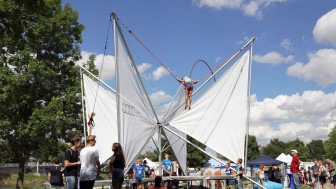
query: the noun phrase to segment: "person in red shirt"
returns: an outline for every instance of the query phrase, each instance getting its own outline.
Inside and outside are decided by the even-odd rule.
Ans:
[[[291,150],[292,161],[290,165],[290,171],[292,172],[293,176],[294,183],[295,187],[295,189],[299,189],[300,187],[300,182],[299,184],[300,178],[299,166],[301,162],[297,154],[297,150],[293,149],[294,150]]]

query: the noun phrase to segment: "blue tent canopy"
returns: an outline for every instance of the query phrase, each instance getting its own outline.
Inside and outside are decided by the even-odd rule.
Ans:
[[[262,156],[256,159],[252,160],[248,162],[247,163],[248,166],[261,165],[259,164],[268,165],[278,165],[284,163],[284,162],[274,159],[268,156],[264,155],[265,156]]]

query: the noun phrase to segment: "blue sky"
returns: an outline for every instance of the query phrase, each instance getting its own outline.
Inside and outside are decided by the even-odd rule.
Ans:
[[[127,25],[172,72],[179,77],[189,74],[191,67],[196,60],[202,59],[208,62],[211,67],[215,67],[233,54],[251,38],[255,35],[252,81],[253,103],[251,107],[251,134],[256,135],[259,142],[264,145],[272,138],[277,137],[285,141],[292,140],[298,137],[307,142],[313,139],[325,139],[331,129],[336,123],[336,74],[333,74],[336,64],[336,9],[336,0],[330,0],[215,0],[183,0],[159,1],[155,0],[135,1],[126,0],[122,1],[91,1],[67,0],[62,3],[68,3],[79,12],[79,22],[85,26],[81,48],[83,52],[83,61],[87,60],[88,54],[93,53],[97,55],[96,65],[100,67],[110,18],[109,14],[113,11],[117,13],[121,21]],[[148,54],[131,35],[125,34],[138,65],[143,68],[142,75],[151,97],[159,104],[170,100],[174,90],[179,84],[160,67],[159,63]],[[112,57],[114,53],[113,46],[113,35],[110,29],[107,51],[109,57],[105,58],[103,78],[108,80],[114,78]],[[195,68],[194,80],[208,72],[204,66],[200,65]],[[269,135],[264,134],[265,130],[271,131]]]

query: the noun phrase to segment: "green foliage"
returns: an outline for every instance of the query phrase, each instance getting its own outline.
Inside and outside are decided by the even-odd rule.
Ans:
[[[64,142],[69,142],[74,135],[79,135],[81,128],[81,114],[79,73],[74,61],[79,59],[80,55],[79,44],[81,40],[81,32],[84,27],[77,22],[78,14],[68,4],[62,8],[61,0],[16,1],[12,0],[0,0],[0,77],[0,102],[3,106],[0,110],[0,138],[4,141],[0,143],[7,146],[3,149],[12,154],[10,159],[0,159],[7,162],[20,162],[20,167],[32,156],[42,161],[48,161],[52,157],[60,155]],[[22,189],[23,173],[23,167],[20,168],[19,179]]]
[[[328,139],[325,141],[324,146],[324,147],[326,151],[326,157],[333,160],[336,160],[336,126],[334,126],[334,127],[330,133],[329,132]]]
[[[189,144],[187,144],[187,166],[193,167],[202,166],[210,159],[210,157],[202,152],[200,150]],[[197,146],[204,150],[205,150],[206,147],[207,146],[202,143],[196,140],[189,136],[187,136],[187,140],[188,140]],[[177,160],[174,153],[173,152],[172,148],[170,146],[164,150],[162,155],[162,157],[164,153],[168,153],[169,155],[169,159],[174,161]],[[162,139],[162,147],[169,145],[165,139]],[[153,153],[158,156],[157,150]]]
[[[290,153],[290,150],[295,149],[298,151],[298,155],[299,155],[301,161],[308,161],[309,157],[309,154],[307,149],[304,143],[304,142],[299,139],[295,139],[295,140],[287,142],[286,145],[286,151],[284,152]]]
[[[99,75],[99,71],[96,67],[94,63],[94,62],[96,58],[97,57],[93,54],[92,53],[89,57],[89,60],[85,63],[84,63],[83,67],[87,69],[89,71],[94,75],[98,77]]]
[[[262,154],[267,155],[273,158],[275,158],[280,154],[283,152],[285,152],[286,146],[286,144],[282,141],[277,138],[273,139],[271,139],[269,143],[261,149],[262,153]]]
[[[261,154],[260,149],[260,144],[259,146],[256,138],[254,135],[249,135],[248,140],[247,157],[247,161],[249,161],[257,158],[260,157]]]
[[[325,149],[324,148],[324,144],[322,140],[312,140],[311,142],[306,145],[307,151],[308,149],[309,157],[309,161],[314,161],[315,159],[319,160],[323,160],[326,153]]]
[[[140,155],[139,158],[139,159],[143,160],[143,159],[147,158],[153,161],[158,161],[158,154],[153,151],[154,152],[150,151],[146,151],[146,152]]]
[[[189,144],[187,146],[187,165],[191,167],[203,166],[210,158],[209,156],[202,152],[200,150]],[[187,139],[194,144],[204,150],[205,150],[206,146],[206,145],[189,136],[187,136]]]

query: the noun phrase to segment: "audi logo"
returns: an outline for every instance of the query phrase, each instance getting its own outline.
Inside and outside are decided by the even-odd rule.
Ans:
[[[135,116],[136,112],[134,107],[128,104],[122,103],[122,112],[129,115],[134,116]]]

